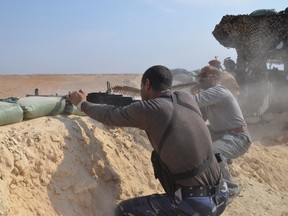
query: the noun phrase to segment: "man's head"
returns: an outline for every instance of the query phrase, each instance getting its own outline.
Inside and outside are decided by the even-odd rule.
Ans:
[[[208,62],[210,66],[217,67],[215,68],[222,69],[221,62],[216,59],[214,59]]]
[[[224,59],[224,65],[226,70],[230,72],[231,71],[235,71],[236,65],[236,64],[230,57],[226,57],[228,58]]]
[[[205,90],[211,87],[215,86],[219,84],[220,76],[220,72],[218,68],[211,66],[206,66],[202,68],[200,73],[197,76],[197,78],[199,82],[200,88]]]
[[[146,100],[158,97],[163,92],[169,90],[171,90],[173,77],[169,69],[164,66],[160,65],[156,65],[147,69],[144,73],[142,77],[141,84],[141,94],[142,100]]]

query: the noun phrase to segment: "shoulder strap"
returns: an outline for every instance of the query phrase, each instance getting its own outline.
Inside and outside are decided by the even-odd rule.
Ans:
[[[168,124],[162,137],[159,144],[158,151],[159,156],[160,156],[164,143],[166,140],[173,126],[175,120],[176,114],[176,109],[177,99],[175,93],[172,93],[173,110],[170,121],[169,120],[169,124]]]
[[[189,104],[183,102],[179,100],[178,103],[178,104],[183,106],[194,111],[195,112],[202,118],[202,114],[194,107]]]
[[[176,114],[176,107],[177,103],[185,107],[194,111],[195,112],[202,118],[202,116],[200,112],[194,107],[181,101],[177,101],[177,98],[175,93],[173,92],[172,94],[173,110],[171,117],[171,118],[160,141],[158,149],[158,152],[159,158],[164,144],[173,126],[175,120]],[[195,177],[203,171],[210,166],[213,160],[213,154],[209,156],[209,157],[206,161],[199,166],[195,168],[195,169],[180,173],[174,174],[173,173],[173,178],[175,181],[180,180],[191,178]]]
[[[170,121],[169,122],[168,126],[167,126],[163,135],[161,139],[159,144],[158,151],[159,157],[162,150],[164,143],[166,140],[171,130],[175,120],[176,114],[176,105],[178,104],[183,106],[194,111],[195,112],[202,118],[202,114],[194,107],[190,105],[179,100],[178,101],[176,95],[173,91],[172,95],[173,109],[173,110]],[[166,97],[169,98],[170,100],[170,97]]]

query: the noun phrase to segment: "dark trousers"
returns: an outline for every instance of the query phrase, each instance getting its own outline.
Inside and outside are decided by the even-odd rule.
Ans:
[[[176,203],[172,197],[165,194],[155,194],[147,196],[130,199],[122,202],[118,205],[116,209],[115,216],[152,216],[156,215],[163,216],[210,216],[216,216],[220,215],[224,212],[228,198],[228,190],[226,184],[225,184],[218,194],[207,197],[183,197],[181,203]]]

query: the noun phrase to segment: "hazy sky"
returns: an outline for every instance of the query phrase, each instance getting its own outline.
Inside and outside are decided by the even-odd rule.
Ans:
[[[229,56],[236,60],[237,55],[235,49],[228,49],[224,47],[213,37],[212,32],[224,15],[248,14],[258,9],[274,9],[278,11],[284,10],[288,6],[286,1],[280,0],[269,1],[265,0],[242,0],[238,1],[222,0],[91,0],[1,0],[0,5],[0,74],[69,73],[142,73],[149,67],[156,64],[162,64],[171,69],[176,68],[183,68],[190,71],[205,66],[209,60],[217,56],[223,63],[223,59]]]

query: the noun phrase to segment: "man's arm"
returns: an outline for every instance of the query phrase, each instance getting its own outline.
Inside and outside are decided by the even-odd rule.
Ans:
[[[200,108],[203,107],[204,107],[219,103],[220,102],[227,96],[227,89],[222,86],[219,85],[219,86],[209,88],[209,89],[199,92],[198,94],[192,95],[195,100]]]
[[[77,91],[68,94],[67,99],[73,104],[77,106],[81,105],[81,109],[85,114],[91,118],[104,124],[109,125],[125,127],[136,127],[142,129],[146,129],[146,123],[145,119],[147,118],[147,114],[146,110],[142,101],[139,101],[126,106],[118,106],[102,104],[91,103],[86,100],[86,93],[81,90]]]

